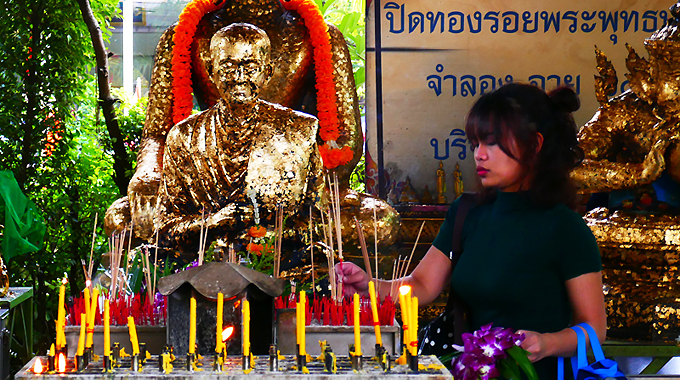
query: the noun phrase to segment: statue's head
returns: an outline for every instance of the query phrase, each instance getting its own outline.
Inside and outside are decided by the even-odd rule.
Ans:
[[[272,67],[270,63],[271,51],[270,41],[266,33],[261,29],[253,25],[244,23],[235,23],[221,29],[211,38],[210,48],[211,58],[208,69],[214,83],[221,97],[231,103],[240,104],[248,104],[253,102],[258,98],[260,89],[272,75]]]
[[[630,74],[627,75],[631,89],[639,96],[647,101],[670,106],[680,102],[680,3],[671,6],[669,18],[666,24],[644,41],[645,47],[649,54],[649,60],[639,57],[632,47],[628,46],[629,53],[626,64]]]

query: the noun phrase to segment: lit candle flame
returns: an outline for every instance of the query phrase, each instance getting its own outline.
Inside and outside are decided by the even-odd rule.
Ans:
[[[68,280],[65,276],[62,280],[62,284],[65,285],[68,283]]]
[[[226,342],[232,335],[234,330],[234,327],[232,326],[227,326],[222,332],[222,342]]]
[[[399,288],[399,292],[403,295],[407,295],[411,290],[411,287],[408,285],[404,285]]]
[[[64,354],[65,353],[61,353],[59,354],[57,371],[61,373],[64,373],[66,369],[66,358]]]
[[[89,288],[91,284],[91,282],[92,281],[88,280],[86,282],[86,287]]]
[[[35,365],[34,363],[33,370],[34,374],[40,374],[43,372],[43,368],[42,363],[40,357],[36,358]]]

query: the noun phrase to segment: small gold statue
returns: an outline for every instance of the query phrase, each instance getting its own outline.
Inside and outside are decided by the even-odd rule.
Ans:
[[[455,198],[456,199],[462,195],[464,191],[464,186],[463,182],[462,173],[459,168],[459,164],[457,161],[455,169],[453,173],[454,182],[453,183]]]
[[[219,236],[231,231],[241,231],[265,218],[281,206],[289,216],[320,197],[319,191],[323,188],[322,166],[316,142],[317,118],[259,99],[259,90],[272,74],[269,39],[264,31],[252,25],[240,23],[223,28],[214,35],[211,42],[211,65],[209,69],[221,98],[216,105],[179,123],[169,131],[165,149],[156,223],[161,235],[170,239],[169,245],[189,246],[201,231],[203,212],[206,216],[205,225],[213,235]]]
[[[429,186],[427,185],[425,185],[421,199],[421,203],[426,204],[430,204],[434,203],[434,199],[433,199],[431,194],[429,190]]]
[[[440,159],[439,163],[439,167],[437,171],[437,204],[447,204],[446,190],[447,192],[446,185],[446,177],[445,172],[443,168],[443,163]]]
[[[407,177],[406,181],[401,191],[399,198],[399,203],[418,203],[419,199],[417,194],[413,188],[410,181],[410,177]]]

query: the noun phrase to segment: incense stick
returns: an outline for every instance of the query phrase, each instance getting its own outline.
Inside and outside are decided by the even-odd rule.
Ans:
[[[130,232],[130,236],[128,240],[128,248],[125,257],[126,258],[125,262],[125,266],[124,277],[127,281],[130,266],[131,257],[130,259],[131,242],[134,235],[133,231],[134,225],[134,221],[133,214],[131,214]]]
[[[88,269],[86,273],[86,280],[90,282],[90,289],[91,287],[91,280],[92,276],[93,264],[93,253],[96,236],[96,230],[98,217],[98,213],[95,213],[95,218],[92,235],[91,252],[90,252]]]
[[[204,236],[205,218],[205,207],[202,208],[201,217],[201,225],[199,238],[198,259],[198,266],[202,265],[203,263],[203,251],[204,247],[203,246],[204,241],[203,234]]]
[[[358,238],[360,245],[364,261],[365,268],[370,280],[373,280],[373,276],[365,240],[361,224],[358,219],[354,215],[354,219],[356,227]]]
[[[418,243],[423,229],[426,222],[427,221],[423,221],[423,223],[422,223],[418,234],[409,257],[408,262],[406,266],[406,269],[407,271],[410,266],[410,264]]]
[[[375,252],[374,250],[375,258],[375,269],[376,283],[379,278],[378,261],[378,245],[377,226],[376,205],[375,199],[374,201],[373,214],[374,230],[374,234]]]
[[[312,222],[313,224],[312,206],[310,204],[309,211],[310,209],[309,232],[309,242],[310,246],[311,264],[312,284],[313,296],[315,300],[316,298],[315,274],[314,268],[314,264],[313,233]]]
[[[160,230],[156,229],[155,249],[154,258],[154,264],[153,283],[152,292],[155,297],[156,282],[157,278],[157,257],[158,249],[159,231]]]

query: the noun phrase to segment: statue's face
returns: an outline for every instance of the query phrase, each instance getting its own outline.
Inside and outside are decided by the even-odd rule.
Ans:
[[[213,70],[213,80],[221,97],[233,104],[248,104],[253,102],[258,98],[260,89],[268,79],[271,72],[268,55],[262,51],[261,46],[255,43],[243,40],[231,41],[224,39],[211,50]]]
[[[662,56],[664,57],[650,57],[650,63],[651,75],[655,82],[656,99],[658,103],[663,104],[669,102],[676,101],[680,96],[680,72],[678,68],[677,62],[673,62],[673,57]]]

